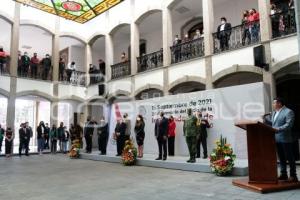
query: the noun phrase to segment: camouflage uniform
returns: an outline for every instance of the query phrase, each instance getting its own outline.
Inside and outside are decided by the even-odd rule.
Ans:
[[[189,162],[195,162],[196,158],[196,151],[197,151],[196,147],[197,141],[197,137],[199,137],[199,132],[197,126],[197,119],[195,116],[191,115],[192,116],[188,116],[188,118],[184,121],[184,125],[183,127],[184,131],[184,135],[186,138],[186,140],[188,147],[190,155],[190,160],[187,161]]]

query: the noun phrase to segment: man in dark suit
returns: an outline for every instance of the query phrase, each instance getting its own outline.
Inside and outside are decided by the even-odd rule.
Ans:
[[[197,123],[198,131],[200,136],[201,137],[197,138],[197,158],[200,158],[201,156],[201,145],[202,143],[203,153],[203,159],[207,159],[208,155],[207,150],[207,139],[208,135],[207,132],[207,128],[210,128],[210,125],[208,121],[207,116],[203,117],[201,112],[199,112],[197,118]]]
[[[221,20],[221,26],[220,24],[217,30],[217,37],[220,42],[220,47],[221,51],[228,50],[229,48],[229,43],[231,32],[231,28],[232,28],[230,23],[228,23],[226,18],[224,17],[222,17]]]
[[[20,141],[19,148],[19,156],[23,155],[22,154],[22,150],[24,147],[25,151],[25,155],[28,156],[30,155],[28,153],[29,149],[29,143],[28,143],[30,136],[30,132],[26,127],[25,123],[23,123],[22,125],[21,123],[21,128],[19,130],[19,137]]]
[[[285,106],[283,99],[279,98],[274,98],[273,104],[274,112],[270,114],[270,118],[265,118],[266,123],[271,125],[276,131],[276,141],[277,153],[280,161],[281,175],[279,176],[279,180],[284,180],[284,181],[288,180],[290,182],[297,182],[298,180],[296,172],[296,168],[295,159],[293,151],[293,139],[292,128],[294,124],[295,117],[294,112]],[[288,178],[287,173],[287,166],[286,161],[288,161],[290,166],[290,178]]]
[[[87,119],[87,122],[85,123],[84,130],[84,135],[86,142],[86,153],[91,153],[92,151],[92,142],[93,134],[95,126],[95,123],[92,121],[90,115]]]
[[[159,155],[157,159],[155,160],[166,160],[167,158],[167,145],[168,127],[168,119],[164,117],[164,113],[162,111],[160,114],[160,118],[156,120],[155,127],[155,136],[157,140],[158,144],[159,151]]]
[[[117,155],[115,156],[121,156],[125,145],[126,132],[127,126],[125,122],[121,119],[118,119],[118,121],[115,128],[115,135],[116,139],[115,137],[117,144]]]

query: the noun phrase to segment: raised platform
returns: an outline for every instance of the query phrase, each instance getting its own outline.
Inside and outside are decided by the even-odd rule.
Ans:
[[[294,183],[292,183],[284,181],[280,181],[276,184],[264,184],[248,183],[248,179],[236,179],[238,180],[233,180],[233,185],[256,192],[261,193],[266,193],[277,192],[287,190],[300,189],[300,182]]]
[[[145,154],[143,159],[138,159],[137,161],[137,165],[140,166],[152,167],[170,169],[196,172],[211,173],[211,171],[208,159],[197,159],[197,162],[192,164],[190,163],[186,163],[187,157],[176,156],[174,157],[170,157],[165,161],[157,161],[154,159],[158,156],[156,155]],[[115,163],[121,163],[121,158],[119,157],[114,156],[112,153],[105,156],[97,154],[99,152],[95,152],[91,154],[81,153],[80,159],[84,159],[89,160],[106,162]],[[234,177],[235,176],[247,176],[248,174],[248,161],[246,160],[236,160],[235,165],[233,172]]]

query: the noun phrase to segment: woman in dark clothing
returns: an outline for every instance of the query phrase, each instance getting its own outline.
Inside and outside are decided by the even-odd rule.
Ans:
[[[108,129],[108,123],[106,123],[104,117],[102,117],[100,121],[100,123],[97,130],[98,137],[98,141],[99,149],[101,155],[106,155],[106,151],[109,134]]]
[[[57,128],[55,124],[53,124],[51,131],[50,129],[50,134],[51,148],[51,152],[52,154],[56,154],[57,150],[57,146],[58,134]]]
[[[134,130],[136,135],[136,139],[138,146],[138,157],[141,158],[143,157],[143,148],[145,136],[145,130],[144,132],[145,126],[145,125],[143,117],[140,115],[138,115],[136,121],[135,127]]]
[[[5,136],[5,154],[7,158],[11,157],[12,153],[13,136],[13,133],[11,128],[7,128],[7,130]]]

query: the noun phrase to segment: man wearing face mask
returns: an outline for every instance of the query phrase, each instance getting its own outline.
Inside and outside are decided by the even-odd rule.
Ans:
[[[199,133],[197,130],[197,119],[192,113],[192,109],[188,109],[187,112],[188,116],[186,120],[184,120],[184,124],[183,129],[184,135],[186,138],[186,142],[189,150],[190,158],[187,162],[190,163],[195,163],[196,161],[196,146],[197,140],[199,137]]]
[[[210,128],[210,125],[208,121],[208,117],[207,115],[203,117],[201,112],[198,112],[197,115],[197,126],[199,137],[198,139],[197,137],[197,158],[200,158],[201,156],[201,145],[202,143],[203,153],[203,159],[207,159],[208,155],[207,150],[207,136],[208,136],[207,132],[207,128]]]
[[[43,73],[42,78],[43,80],[47,80],[48,78],[49,72],[51,68],[51,62],[50,55],[48,54],[46,54],[46,57],[42,60],[41,65],[42,63],[43,71],[42,69]]]
[[[175,63],[179,62],[180,58],[181,50],[181,46],[178,45],[180,45],[182,41],[180,40],[178,35],[176,35],[174,40],[173,43],[174,51],[175,59]]]
[[[101,155],[106,155],[107,144],[109,135],[108,128],[108,123],[105,122],[105,118],[103,116],[100,121],[100,123],[97,130],[98,137],[98,141],[99,149]]]
[[[24,52],[24,54],[21,58],[21,76],[26,77],[27,77],[28,73],[28,71],[30,63],[30,59],[27,52]]]
[[[221,25],[219,25],[217,32],[217,37],[220,42],[220,47],[221,51],[228,50],[229,48],[229,43],[231,32],[231,24],[229,23],[227,23],[227,19],[224,17],[222,17],[221,20]]]
[[[167,145],[168,127],[168,119],[164,117],[164,112],[161,112],[160,114],[160,118],[156,120],[155,125],[155,136],[157,140],[158,144],[159,151],[159,155],[157,159],[156,157],[156,160],[167,160]]]
[[[123,117],[124,122],[126,125],[125,140],[125,142],[130,139],[131,133],[131,122],[128,118],[128,114],[126,112]]]

